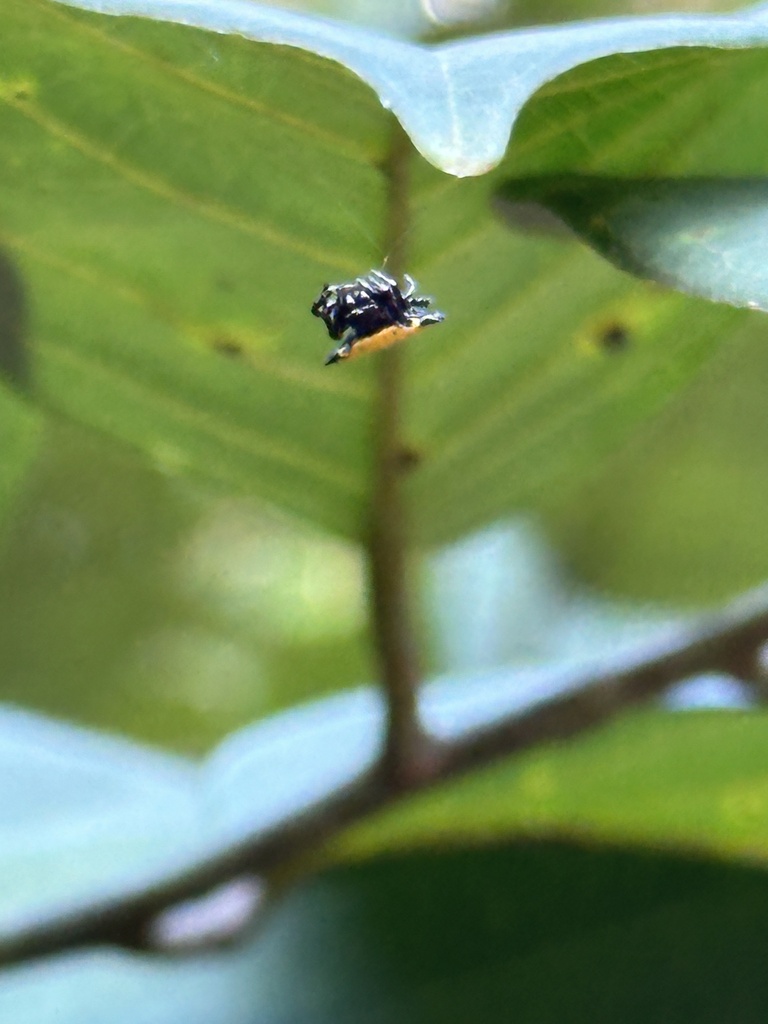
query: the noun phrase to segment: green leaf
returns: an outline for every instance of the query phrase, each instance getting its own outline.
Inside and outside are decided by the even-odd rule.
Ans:
[[[680,1021],[764,1020],[768,1007],[763,954],[767,933],[768,884],[762,871],[647,854],[597,852],[560,845],[533,844],[527,846],[405,858],[332,872],[292,892],[274,911],[256,943],[233,952],[165,960],[101,951],[64,957],[7,971],[0,994],[0,1016],[17,1024],[89,1024],[107,1019],[118,1024],[150,1019],[158,1024],[250,1024],[255,1020],[313,1024],[353,1020],[423,1024],[462,1022],[549,1022]]]
[[[2,455],[0,459],[0,536],[4,541],[10,516],[16,505],[28,471],[39,449],[41,425],[37,411],[11,391],[0,386],[0,436],[2,440]]]
[[[530,752],[412,797],[360,824],[333,843],[328,855],[332,862],[421,846],[461,845],[503,841],[521,835],[556,834],[603,844],[660,844],[727,857],[768,859],[768,833],[763,812],[763,752],[768,721],[759,711],[706,711],[672,712],[656,710],[634,715],[571,742]],[[217,806],[221,837],[235,840],[275,825],[349,783],[374,762],[383,732],[383,708],[377,692],[361,689],[297,707],[233,734],[215,750],[206,764],[205,781],[209,804]],[[425,689],[421,708],[435,735],[448,739],[576,687],[584,676],[586,655],[539,669],[509,668],[479,675],[435,681]]]
[[[511,147],[498,171],[473,180],[453,181],[412,157],[408,267],[449,318],[413,342],[407,353],[403,434],[412,467],[408,493],[415,540],[433,545],[523,507],[564,506],[668,401],[738,326],[740,313],[649,291],[570,242],[509,231],[493,207],[499,185],[511,177],[571,172],[748,174],[764,164],[768,140],[753,98],[765,79],[766,12],[736,16],[627,19],[505,34],[424,49],[354,27],[245,3],[129,8],[208,25],[216,34],[150,20],[99,16],[40,1],[2,0],[4,72],[0,84],[0,238],[18,262],[31,300],[36,394],[41,404],[138,447],[160,467],[254,495],[342,535],[360,540],[367,528],[377,359],[324,369],[327,341],[308,309],[324,280],[342,281],[383,262],[382,239],[391,234],[386,163],[392,148],[393,107],[423,153],[456,173],[477,173],[501,158],[512,123],[525,102]],[[617,322],[630,342],[620,354],[607,343]]]
[[[417,846],[454,845],[500,842],[511,836],[555,835],[581,842],[624,845],[635,844],[705,852],[716,857],[762,861],[768,860],[768,831],[765,827],[764,773],[762,759],[768,726],[766,716],[755,711],[651,712],[636,715],[568,744],[548,748],[482,771],[430,794],[421,795],[359,827],[337,845],[334,856],[360,856]]]
[[[8,710],[0,722],[0,756],[5,764],[0,824],[3,885],[0,889],[0,931],[4,936],[93,900],[121,896],[173,875],[245,839],[279,826],[353,780],[373,763],[381,741],[383,710],[378,692],[363,689],[296,708],[238,732],[216,748],[199,773],[181,759],[162,758],[150,750]],[[526,836],[557,835],[598,844],[664,845],[733,858],[768,859],[762,754],[767,726],[763,714],[733,712],[672,714],[655,711],[639,715],[564,746],[536,751],[413,798],[346,832],[324,854],[331,864],[417,847],[478,846]],[[485,679],[445,680],[430,686],[423,697],[426,720],[439,737],[450,737],[576,685],[578,674],[561,667],[560,672],[486,675]]]
[[[690,1021],[693,1006],[698,1020],[717,1022],[735,1012],[745,1019],[760,1020],[768,1001],[761,951],[765,934],[766,880],[763,873],[651,856],[593,852],[565,847],[535,845],[521,848],[402,859],[329,875],[291,901],[285,909],[288,923],[306,911],[294,930],[280,936],[287,951],[292,943],[302,957],[302,984],[286,985],[279,1004],[287,1020],[318,1022],[365,1018],[376,1022],[553,1021]]]
[[[503,193],[510,199],[536,200],[557,214],[585,240],[623,270],[708,299],[768,311],[768,276],[764,256],[768,235],[768,179],[717,179],[657,180],[603,179],[589,176],[549,180],[511,181]]]
[[[177,0],[66,0],[79,8],[114,15],[139,15],[245,37],[260,42],[272,42],[305,49],[345,65],[375,90],[383,106],[394,112],[422,154],[439,168],[459,176],[485,173],[502,160],[518,112],[534,92],[563,73],[583,63],[616,54],[684,47],[734,47],[763,46],[768,42],[768,16],[760,5],[739,15],[721,16],[669,15],[656,18],[628,18],[562,26],[538,32],[521,32],[461,41],[426,49],[356,28],[236,0],[213,3],[208,0],[188,0],[180,6]]]
[[[666,601],[667,607],[718,602],[760,583],[768,576],[768,537],[763,527],[768,499],[768,481],[764,470],[768,457],[768,417],[765,398],[768,352],[762,318],[755,316],[735,335],[682,397],[660,416],[649,431],[628,447],[597,486],[586,489],[575,506],[559,510],[550,520],[551,533],[573,569],[603,592],[628,595],[636,601]]]
[[[15,509],[29,469],[38,453],[41,423],[39,413],[21,397],[29,389],[31,374],[31,354],[29,349],[27,300],[21,275],[12,258],[0,248],[0,383],[0,406],[0,532],[0,536],[4,541],[9,522],[9,516]]]

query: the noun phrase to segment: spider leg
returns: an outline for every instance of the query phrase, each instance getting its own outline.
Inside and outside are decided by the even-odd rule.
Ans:
[[[354,282],[364,294],[368,296],[388,291],[390,286],[385,279],[381,280],[376,271],[372,271],[367,275],[359,277]]]
[[[350,339],[345,341],[340,345],[329,353],[325,360],[324,365],[331,365],[345,359],[350,355],[354,339]]]
[[[382,305],[387,309],[392,321],[403,322],[403,317],[407,314],[408,300],[401,290],[396,280],[382,271],[371,271],[370,277],[371,282],[376,284],[377,293],[384,299]],[[410,282],[410,278],[406,274],[406,281]]]
[[[384,272],[379,270],[372,270],[367,277],[366,280],[369,285],[374,287],[377,292],[388,291],[397,287],[397,283],[395,279],[391,277]]]
[[[410,275],[404,274],[405,289],[401,291],[403,298],[407,300],[411,298],[416,288],[416,283]]]
[[[436,310],[432,311],[428,311],[424,310],[413,314],[414,319],[417,321],[419,326],[427,326],[443,322],[446,316],[441,312]]]

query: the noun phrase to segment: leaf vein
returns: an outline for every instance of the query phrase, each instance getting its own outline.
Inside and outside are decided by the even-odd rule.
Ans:
[[[17,100],[4,95],[5,102],[51,135],[128,182],[178,206],[183,207],[202,217],[296,254],[325,266],[330,264],[341,272],[354,273],[356,269],[344,254],[334,253],[298,240],[254,219],[243,212],[231,209],[220,202],[208,200],[182,190],[165,180],[131,165],[63,123],[29,100]]]

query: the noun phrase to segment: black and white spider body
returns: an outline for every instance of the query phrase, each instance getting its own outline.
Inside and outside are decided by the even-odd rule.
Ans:
[[[408,337],[425,326],[442,322],[445,314],[430,308],[431,299],[415,295],[416,285],[410,276],[404,275],[405,288],[401,289],[396,280],[382,271],[372,270],[368,275],[357,278],[353,283],[334,285],[326,284],[311,309],[313,314],[324,320],[331,338],[341,343],[324,360],[327,365],[367,352],[387,347]]]

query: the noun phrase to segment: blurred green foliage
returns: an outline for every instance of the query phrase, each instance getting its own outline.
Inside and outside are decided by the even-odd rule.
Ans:
[[[768,496],[765,466],[768,459],[768,411],[764,393],[768,362],[765,329],[760,319],[751,320],[687,391],[606,475],[600,486],[591,488],[569,518],[559,518],[554,534],[571,556],[575,568],[601,588],[630,595],[637,599],[692,605],[717,600],[762,581],[768,574],[768,547],[764,525]]]
[[[245,500],[231,501],[205,493],[159,472],[113,442],[70,425],[60,424],[46,431],[43,452],[26,482],[6,531],[0,578],[0,654],[2,699],[189,751],[201,751],[236,726],[296,701],[369,678],[361,560],[352,548],[274,515]]]

